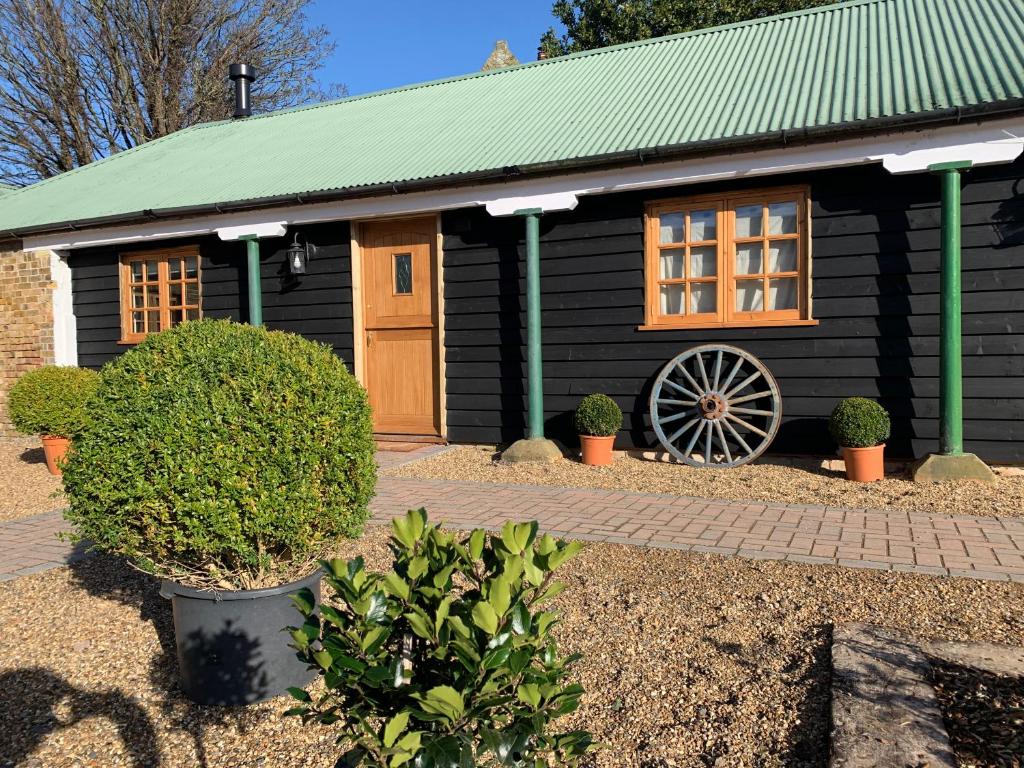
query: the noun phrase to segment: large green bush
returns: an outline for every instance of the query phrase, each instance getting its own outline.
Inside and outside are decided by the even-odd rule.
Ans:
[[[103,368],[92,421],[81,435],[63,473],[70,508],[66,514],[81,536],[101,549],[126,556],[148,571],[187,583],[249,588],[273,583],[288,568],[320,554],[337,537],[358,535],[366,519],[376,477],[371,419],[365,392],[330,348],[295,335],[221,321],[189,322],[152,336]]]
[[[584,689],[564,681],[575,657],[560,657],[550,632],[558,614],[543,606],[565,587],[552,579],[554,570],[576,553],[581,545],[537,536],[537,523],[506,524],[499,535],[488,538],[480,528],[461,540],[428,524],[426,512],[421,509],[393,521],[393,569],[385,574],[367,572],[362,558],[323,562],[327,583],[334,595],[326,597],[317,614],[309,591],[294,598],[305,621],[301,627],[289,627],[298,655],[319,671],[327,689],[315,697],[301,689],[289,689],[300,704],[286,713],[339,728],[339,741],[349,748],[338,765],[384,768],[403,765],[439,768],[576,765],[580,757],[595,748],[589,732],[551,733],[550,722],[576,709]]]
[[[582,399],[575,412],[575,425],[578,433],[582,435],[599,436],[611,436],[616,434],[623,424],[623,414],[618,405],[609,397],[603,394],[590,394]]]
[[[877,446],[885,442],[890,437],[890,420],[888,412],[877,402],[862,397],[851,397],[840,402],[832,412],[829,422],[830,433],[840,446],[858,448]]]
[[[8,410],[12,423],[18,431],[24,433],[69,438],[73,437],[83,429],[89,417],[88,401],[98,387],[99,377],[95,371],[74,367],[47,366],[27,372],[19,378],[9,392]]]

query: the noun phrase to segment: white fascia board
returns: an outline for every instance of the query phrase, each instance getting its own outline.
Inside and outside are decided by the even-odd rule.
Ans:
[[[287,233],[287,222],[281,221],[220,227],[215,230],[220,240],[231,241],[256,238],[281,237]]]
[[[900,132],[848,140],[708,157],[484,185],[400,194],[214,215],[200,218],[159,220],[139,225],[104,228],[25,237],[22,244],[26,250],[65,249],[205,235],[229,228],[252,232],[254,227],[303,224],[424,214],[460,208],[483,206],[501,216],[526,208],[561,210],[573,207],[580,196],[696,184],[719,180],[763,177],[787,173],[877,163],[902,172],[926,170],[925,160],[941,155],[944,162],[968,152],[980,162],[1008,162],[1019,154],[1024,143],[1024,117],[1003,120],[969,123],[926,130]]]
[[[66,253],[50,251],[50,267],[52,284],[53,342],[54,364],[61,366],[74,366],[78,364],[77,351],[77,324],[73,306],[71,270],[67,262]]]

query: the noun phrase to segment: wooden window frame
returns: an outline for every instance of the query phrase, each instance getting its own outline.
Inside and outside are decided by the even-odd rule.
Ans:
[[[173,281],[185,285],[194,281],[198,288],[197,305],[183,304],[187,308],[197,307],[200,319],[203,315],[202,304],[202,271],[200,251],[195,245],[175,248],[121,253],[119,260],[119,281],[121,324],[121,337],[118,344],[137,344],[155,331],[137,332],[133,331],[132,314],[139,309],[132,306],[132,286],[138,284],[131,281],[131,265],[138,262],[158,261],[157,279],[155,283],[144,278],[143,283],[157,288],[161,330],[170,327],[170,315],[169,286],[170,282],[168,262],[172,259],[190,257],[196,258],[196,278],[185,278],[183,272],[182,279]],[[184,288],[182,299],[184,303]]]
[[[762,188],[650,201],[645,208],[644,226],[645,322],[638,330],[792,326],[817,325],[811,314],[810,188],[805,185]],[[717,248],[716,290],[716,312],[696,315],[661,315],[660,285],[684,284],[683,302],[689,301],[689,282],[711,282],[710,278],[690,278],[690,247],[705,247],[712,245]],[[736,279],[759,279],[764,281],[764,302],[768,301],[769,280],[773,277],[796,278],[798,282],[797,308],[788,310],[766,310],[758,312],[742,312],[735,310]],[[770,236],[767,232],[767,207],[772,203],[797,201],[797,233]],[[769,240],[794,239],[797,243],[797,272],[769,273]],[[740,238],[735,236],[735,212],[737,207],[756,203],[764,205],[762,234],[758,237]],[[695,208],[716,209],[716,241],[689,242],[689,211]],[[762,272],[749,277],[735,273],[735,244],[758,241],[762,242]],[[683,240],[679,243],[661,244],[660,239],[660,219],[664,212],[685,212]],[[660,258],[664,250],[681,250],[684,254],[684,278],[663,280],[660,276]]]

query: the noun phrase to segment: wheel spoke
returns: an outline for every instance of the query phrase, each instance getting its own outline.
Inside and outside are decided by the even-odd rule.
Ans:
[[[727,390],[739,371],[744,361],[742,357],[738,357],[728,376],[725,381],[718,390],[719,391]]]
[[[697,365],[700,376],[704,386],[704,392],[709,392],[711,388],[705,367],[703,360],[703,354],[698,352],[696,355]]]
[[[740,445],[747,453],[748,456],[753,454],[754,450],[749,446],[743,438],[736,430],[728,420],[724,420],[724,425]]]
[[[687,417],[688,416],[692,416],[692,411],[685,410],[666,417],[658,419],[662,425],[676,421]]]
[[[687,431],[697,422],[700,420],[700,417],[694,417],[677,431],[667,438],[667,443],[673,444]]]
[[[733,459],[725,438],[721,422],[721,420],[716,420],[714,423],[717,433],[719,441],[723,449],[727,463],[732,463]]]
[[[748,430],[765,438],[769,437],[767,433],[751,424],[729,413],[725,413],[725,417],[730,420],[741,425]]]
[[[699,400],[699,395],[666,378],[663,382],[663,384],[670,387],[695,400]]]
[[[669,405],[690,406],[688,407],[696,406],[699,401],[695,399],[686,401],[666,398],[657,398],[656,401],[659,405]]]
[[[773,411],[745,408],[740,408],[730,407],[730,412],[748,415],[769,417],[773,415]]]
[[[680,362],[676,367],[693,387],[695,390],[700,391],[701,387],[692,376],[685,368]]]
[[[694,432],[683,454],[684,457],[690,457],[698,439],[704,429],[701,425]]]
[[[752,382],[761,377],[760,371],[756,371],[746,379],[739,385],[735,387],[723,396],[727,400],[731,400],[734,395],[739,392],[752,383]]]
[[[713,377],[713,390],[718,391],[719,384],[723,359],[723,350],[718,350],[715,363]]]
[[[713,433],[713,421],[707,421],[705,452],[705,464],[710,466],[711,462]]]
[[[764,391],[748,395],[740,398],[730,399],[730,408],[738,404],[765,397],[770,397],[774,394],[770,391]]]

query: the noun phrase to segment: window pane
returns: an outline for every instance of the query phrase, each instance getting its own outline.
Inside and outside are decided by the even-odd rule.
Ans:
[[[713,313],[716,311],[717,289],[717,283],[695,283],[690,285],[690,314]]]
[[[684,213],[680,212],[676,213],[664,213],[660,215],[660,241],[662,244],[671,243],[679,243],[683,242],[684,232]]]
[[[134,333],[145,333],[144,318],[144,313],[140,312],[132,312],[132,329]]]
[[[191,320],[195,320],[200,318],[200,310],[197,308],[193,308],[185,310],[186,319]]]
[[[198,274],[198,258],[193,256],[184,258],[186,278],[196,278]]]
[[[173,280],[177,280],[181,279],[182,270],[181,265],[182,263],[180,259],[172,259],[168,261],[169,279]]]
[[[792,239],[788,240],[776,240],[770,241],[769,248],[769,271],[777,273],[780,272],[793,272],[797,271],[797,240]]]
[[[763,305],[764,301],[763,292],[763,282],[760,278],[756,280],[740,280],[736,281],[736,311],[747,312],[756,312],[763,311]]]
[[[183,310],[170,310],[169,316],[170,328],[181,323],[183,319]]]
[[[797,278],[779,278],[769,280],[769,310],[784,310],[797,308]]]
[[[690,248],[690,277],[708,277],[717,275],[717,248],[714,246],[699,246]]]
[[[762,235],[763,229],[762,223],[763,213],[763,205],[754,205],[740,206],[736,208],[735,213],[736,229],[735,233],[736,237],[758,237]]]
[[[412,294],[413,290],[412,283],[412,258],[411,254],[395,254],[394,259],[395,289],[395,294]]]
[[[690,233],[689,242],[716,240],[716,220],[717,212],[714,210],[699,210],[690,212]]]
[[[660,303],[662,315],[677,314],[683,314],[683,299],[684,285],[680,284],[660,285]]]
[[[768,234],[793,234],[797,232],[797,215],[798,207],[795,201],[770,203],[768,207]]]
[[[679,279],[685,277],[684,272],[684,265],[685,251],[682,249],[674,249],[661,251],[660,262],[660,279]]]
[[[736,274],[758,274],[762,272],[763,257],[763,247],[761,243],[745,243],[736,245]]]
[[[179,283],[170,283],[168,287],[169,306],[179,306],[182,304],[183,292],[183,286]]]
[[[160,320],[158,311],[150,311],[146,313],[148,318],[147,323],[147,332],[155,332],[160,330]]]
[[[192,305],[199,305],[199,287],[198,283],[187,283],[185,286],[185,293],[186,303]]]
[[[133,262],[131,265],[131,278],[132,282],[141,282],[143,279],[143,266],[142,262]]]
[[[132,307],[137,308],[145,307],[145,288],[141,286],[134,286],[132,289]]]
[[[146,277],[147,281],[156,281],[158,278],[158,261],[146,261]]]

